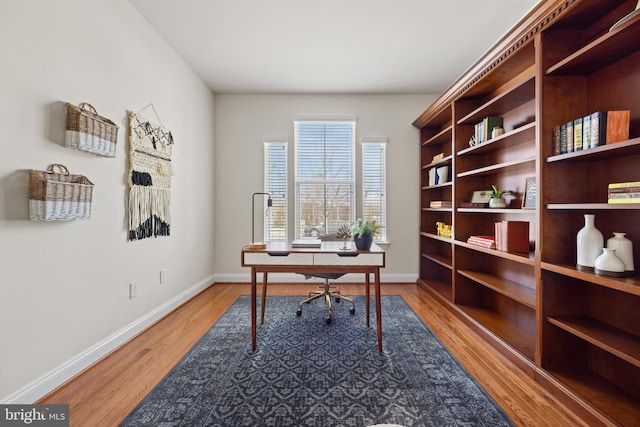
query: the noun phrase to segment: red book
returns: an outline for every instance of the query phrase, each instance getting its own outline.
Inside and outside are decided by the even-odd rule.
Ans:
[[[500,250],[507,252],[520,253],[529,253],[529,222],[523,221],[502,221],[500,228]]]

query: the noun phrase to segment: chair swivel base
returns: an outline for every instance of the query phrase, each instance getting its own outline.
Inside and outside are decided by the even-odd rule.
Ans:
[[[299,310],[295,313],[298,317],[302,315],[302,309],[303,305],[309,303],[314,300],[320,298],[324,298],[328,309],[328,317],[326,320],[327,325],[332,323],[332,308],[331,299],[335,298],[336,302],[345,301],[351,303],[352,307],[350,311],[351,316],[355,314],[355,302],[351,299],[340,294],[339,291],[331,291],[331,287],[327,278],[324,283],[324,284],[319,291],[314,291],[310,292],[308,298],[299,303]]]

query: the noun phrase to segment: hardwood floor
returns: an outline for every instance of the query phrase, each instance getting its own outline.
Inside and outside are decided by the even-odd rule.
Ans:
[[[241,294],[250,294],[249,284],[229,284],[217,283],[180,307],[143,333],[101,361],[36,403],[66,403],[70,405],[71,426],[116,426],[145,396],[182,357]],[[513,420],[518,426],[583,426],[587,425],[523,372],[477,335],[426,292],[414,284],[382,284],[382,294],[400,294],[431,329]],[[303,295],[311,288],[310,283],[299,284],[269,284],[269,295]],[[358,284],[340,284],[341,292],[346,295],[364,295],[364,288]]]

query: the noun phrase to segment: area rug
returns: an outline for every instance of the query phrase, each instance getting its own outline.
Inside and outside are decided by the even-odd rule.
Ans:
[[[400,296],[382,296],[383,352],[378,352],[374,312],[370,328],[365,325],[364,297],[355,297],[357,307],[355,316],[349,313],[350,304],[334,304],[333,321],[326,325],[327,310],[324,302],[320,300],[304,306],[302,317],[295,316],[301,297],[283,296],[267,297],[265,323],[257,328],[257,350],[251,353],[250,296],[241,296],[186,355],[122,422],[121,426],[300,426],[317,427],[342,426],[363,427],[378,424],[392,424],[404,426],[513,426],[512,421],[460,364]]]

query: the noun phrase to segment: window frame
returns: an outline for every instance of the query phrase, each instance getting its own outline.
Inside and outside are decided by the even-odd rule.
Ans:
[[[361,137],[361,147],[362,164],[361,173],[362,216],[364,220],[369,220],[375,219],[381,227],[378,236],[374,237],[375,242],[386,243],[388,238],[387,211],[387,137]],[[369,156],[375,156],[376,150],[380,153],[378,158],[379,162],[372,162]],[[372,199],[376,197],[376,192],[379,193],[378,200]],[[366,199],[370,196],[372,197],[371,203]],[[367,188],[371,184],[376,188]]]

